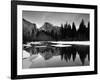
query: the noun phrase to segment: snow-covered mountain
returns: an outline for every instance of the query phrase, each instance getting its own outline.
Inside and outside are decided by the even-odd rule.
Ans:
[[[49,32],[55,31],[53,32],[58,33],[59,33],[59,27],[57,26],[52,26],[54,25],[48,22],[45,22],[43,26],[39,28],[41,29],[39,30],[43,30]]]

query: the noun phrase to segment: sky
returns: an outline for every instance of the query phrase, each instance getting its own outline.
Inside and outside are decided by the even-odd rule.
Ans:
[[[30,23],[34,23],[38,26],[36,27],[39,28],[46,22],[48,22],[56,26],[61,26],[61,24],[65,24],[67,21],[68,24],[72,24],[74,21],[77,29],[78,28],[80,23],[82,19],[84,19],[86,26],[90,20],[90,18],[89,14],[75,13],[70,13],[64,12],[66,13],[62,12],[51,12],[37,11],[23,11],[22,14],[22,18],[27,19],[25,20],[32,22]]]

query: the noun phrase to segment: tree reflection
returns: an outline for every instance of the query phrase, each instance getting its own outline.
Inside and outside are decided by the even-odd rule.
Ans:
[[[65,47],[51,47],[53,46],[39,47],[33,46],[29,48],[24,48],[24,50],[28,51],[31,55],[35,54],[39,54],[45,59],[43,60],[47,60],[52,59],[52,57],[60,55],[61,56],[61,60],[65,60],[67,62],[71,60],[71,57],[74,63],[76,58],[78,58],[76,56],[78,53],[81,62],[83,66],[85,63],[86,56],[88,56],[88,60],[90,60],[89,47],[90,46],[82,45],[71,45],[73,46]]]
[[[88,54],[88,61],[90,56],[89,55],[89,46],[78,46],[77,50],[80,57],[80,59],[82,63],[83,66],[85,63],[85,59]]]
[[[67,63],[71,58],[71,55],[74,62],[76,58],[76,54],[77,52],[79,56],[81,61],[82,65],[84,65],[87,54],[88,56],[88,61],[90,57],[89,54],[89,46],[75,45],[70,46],[72,47],[67,47],[61,48],[60,52],[61,54],[60,53],[61,57],[61,60],[66,60]]]

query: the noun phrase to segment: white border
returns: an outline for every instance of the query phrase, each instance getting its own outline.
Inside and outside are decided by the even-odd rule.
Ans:
[[[90,9],[86,9],[70,8],[65,8],[53,7],[37,6],[30,6],[18,5],[17,8],[17,32],[18,30],[17,35],[17,42],[18,40],[17,45],[17,75],[21,75],[34,74],[38,74],[53,73],[68,72],[73,72],[88,71],[93,71],[94,69],[94,10]],[[22,69],[22,10],[33,11],[44,11],[59,12],[64,12],[79,13],[86,13],[90,14],[90,66],[80,66],[76,67],[78,66],[74,67],[64,67],[48,68],[39,68],[35,69],[37,68],[29,69]]]

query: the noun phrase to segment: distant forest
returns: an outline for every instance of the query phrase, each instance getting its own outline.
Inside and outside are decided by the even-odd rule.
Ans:
[[[89,36],[90,38],[89,34],[90,36],[89,32],[90,34],[90,25],[89,21],[87,27],[83,19],[82,20],[79,25],[79,27],[80,28],[76,29],[76,26],[74,22],[72,24],[68,24],[67,22],[64,24],[60,24],[62,25],[58,27],[57,25],[56,29],[54,26],[50,25],[48,24],[50,23],[45,23],[45,24],[42,29],[38,29],[36,25],[36,24],[31,23],[24,19],[23,20],[23,43],[25,43],[31,41],[88,41],[90,40]],[[47,26],[49,28],[53,27],[52,28],[51,30],[47,30]],[[30,29],[30,30],[28,29],[29,27]],[[31,29],[30,27],[31,25]]]

